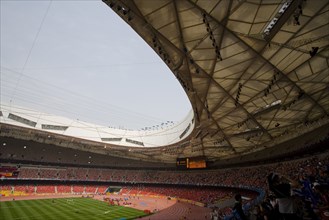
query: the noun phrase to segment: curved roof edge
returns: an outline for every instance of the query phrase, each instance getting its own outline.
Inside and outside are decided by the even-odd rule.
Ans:
[[[195,125],[193,111],[191,110],[186,117],[179,122],[175,123],[170,121],[157,126],[150,127],[150,129],[140,130],[119,129],[97,125],[75,119],[70,119],[41,112],[17,106],[1,105],[1,113],[0,122],[13,125],[35,129],[57,134],[98,142],[105,144],[130,147],[157,147],[166,146],[180,142],[190,135],[193,130]]]

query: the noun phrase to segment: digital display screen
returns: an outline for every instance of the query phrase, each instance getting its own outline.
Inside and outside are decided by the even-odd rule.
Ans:
[[[186,169],[202,169],[207,167],[206,159],[203,157],[199,157],[193,158],[194,157],[190,158],[177,158],[176,162],[176,166],[177,168]]]
[[[193,169],[202,168],[206,168],[206,161],[204,160],[189,160],[188,165],[187,163],[187,168]]]

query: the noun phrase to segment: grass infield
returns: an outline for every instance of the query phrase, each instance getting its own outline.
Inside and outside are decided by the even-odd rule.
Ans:
[[[30,200],[12,201],[0,202],[0,220],[59,220],[110,220],[138,219],[141,216],[147,215],[143,211],[127,207],[119,206],[109,206],[107,203],[89,198],[62,198],[60,199],[50,199]]]

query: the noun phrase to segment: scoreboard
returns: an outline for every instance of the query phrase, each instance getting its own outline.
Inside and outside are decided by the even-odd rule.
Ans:
[[[204,157],[191,157],[189,158],[177,158],[176,163],[176,167],[182,169],[203,169],[207,167],[206,158]]]
[[[176,166],[179,168],[187,168],[187,160],[186,159],[188,158],[177,158],[176,162]]]

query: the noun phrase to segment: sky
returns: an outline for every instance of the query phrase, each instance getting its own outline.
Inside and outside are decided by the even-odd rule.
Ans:
[[[33,1],[23,1],[17,0],[7,1],[1,0],[1,27],[0,32],[1,36],[1,76],[1,106],[8,105],[21,106],[47,113],[111,127],[131,129],[137,129],[170,121],[179,122],[190,112],[191,106],[185,93],[175,76],[152,49],[143,40],[139,35],[105,4],[100,1],[49,1],[45,0]]]

